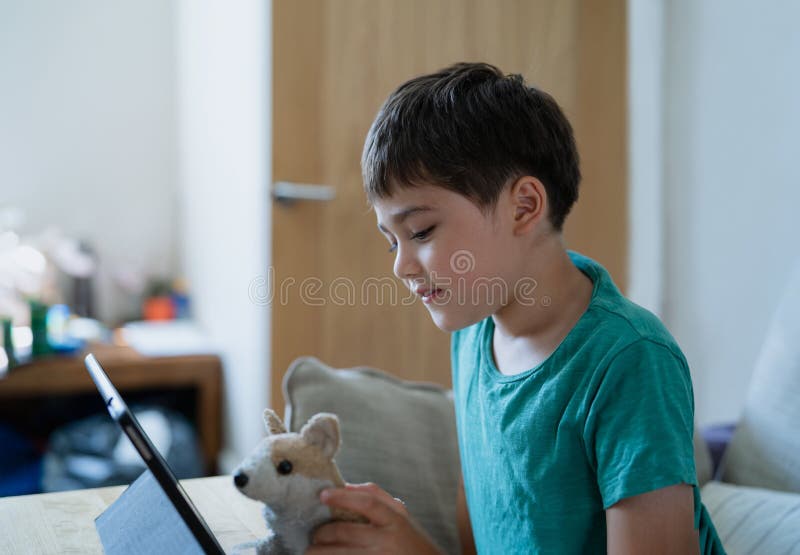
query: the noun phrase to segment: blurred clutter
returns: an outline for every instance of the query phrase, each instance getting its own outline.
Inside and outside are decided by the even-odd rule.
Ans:
[[[206,335],[190,319],[189,284],[179,276],[149,275],[144,269],[153,261],[140,261],[111,264],[107,258],[101,261],[92,245],[53,228],[36,233],[23,233],[24,214],[20,210],[0,205],[0,424],[0,496],[15,495],[130,483],[144,470],[144,463],[115,423],[110,419],[81,361],[84,352],[94,352],[115,372],[127,400],[135,404],[138,418],[179,478],[195,477],[214,467],[219,448],[219,403],[220,363],[214,351]],[[112,285],[112,298],[98,296],[97,286],[101,276]],[[114,311],[98,302],[99,298],[116,303]],[[102,321],[100,314],[116,314],[114,321]]]
[[[123,322],[106,323],[99,321],[94,288],[96,277],[101,266],[93,249],[88,243],[67,236],[54,227],[35,235],[24,236],[19,233],[25,216],[17,208],[0,206],[0,322],[2,329],[0,356],[0,374],[37,357],[80,352],[90,342],[107,343],[122,336],[112,334],[111,328],[133,321],[159,322],[188,319],[190,315],[190,301],[186,279],[178,277],[147,276],[133,268],[106,268],[119,290],[119,295],[128,297],[130,309]],[[164,342],[172,340],[173,328],[159,327],[165,334]],[[180,339],[186,339],[185,327],[178,326]],[[202,343],[202,334],[198,333],[195,343]]]
[[[112,421],[104,414],[98,414],[68,424],[56,430],[51,434],[42,465],[42,490],[50,492],[131,483],[145,470],[145,463],[116,423]],[[137,419],[157,448],[180,479],[198,477],[203,475],[202,454],[193,428],[180,413],[159,407],[131,407]]]

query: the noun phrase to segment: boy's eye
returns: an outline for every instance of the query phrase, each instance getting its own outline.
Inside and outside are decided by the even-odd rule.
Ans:
[[[410,236],[410,240],[420,240],[425,239],[433,230],[437,226],[433,225],[421,231],[414,233]],[[394,253],[398,247],[398,243],[393,243],[390,247],[388,251],[390,253]]]
[[[434,225],[419,232],[415,233],[411,236],[411,240],[414,240],[423,239],[429,235],[434,229],[436,226]]]

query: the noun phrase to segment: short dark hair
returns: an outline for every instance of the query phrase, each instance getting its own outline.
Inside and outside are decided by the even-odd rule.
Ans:
[[[577,199],[580,179],[579,159],[571,125],[553,98],[548,94],[525,83],[523,77],[517,74],[505,75],[496,67],[485,63],[458,63],[434,73],[413,78],[402,85],[389,96],[379,111],[367,135],[362,157],[362,168],[365,191],[370,202],[391,196],[394,186],[407,187],[429,182],[469,197],[481,209],[493,208],[507,181],[529,174],[541,180],[547,192],[550,209],[549,218],[555,230],[561,230],[566,216]]]

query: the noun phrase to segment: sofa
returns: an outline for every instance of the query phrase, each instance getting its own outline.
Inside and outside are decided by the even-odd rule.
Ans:
[[[294,361],[282,382],[287,411],[284,420],[291,431],[297,431],[310,416],[318,412],[332,412],[339,415],[343,445],[336,459],[345,480],[353,483],[372,481],[405,502],[410,513],[445,553],[461,553],[456,525],[455,506],[460,470],[452,392],[433,384],[403,381],[373,368],[334,369],[309,356]],[[743,413],[734,427],[727,428],[731,439],[719,441],[719,428],[707,431],[718,451],[721,444],[726,447],[718,465],[714,465],[704,435],[695,430],[695,464],[703,499],[728,554],[800,555],[800,268],[799,264],[765,339],[753,376]]]

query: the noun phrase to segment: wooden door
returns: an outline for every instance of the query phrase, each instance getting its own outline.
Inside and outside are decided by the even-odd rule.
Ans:
[[[625,0],[273,0],[273,180],[331,185],[337,190],[334,201],[273,205],[272,399],[275,410],[284,410],[280,384],[288,364],[299,355],[313,355],[336,367],[371,365],[407,379],[431,381],[450,386],[449,335],[437,329],[420,302],[404,307],[404,286],[394,281],[400,299],[391,299],[388,287],[382,295],[377,290],[393,279],[392,260],[363,194],[359,163],[365,134],[381,103],[394,88],[409,78],[460,61],[487,61],[507,72],[521,73],[531,82],[554,95],[574,125],[582,157],[584,177],[580,199],[566,226],[567,245],[601,261],[624,288],[626,241],[625,74]]]

